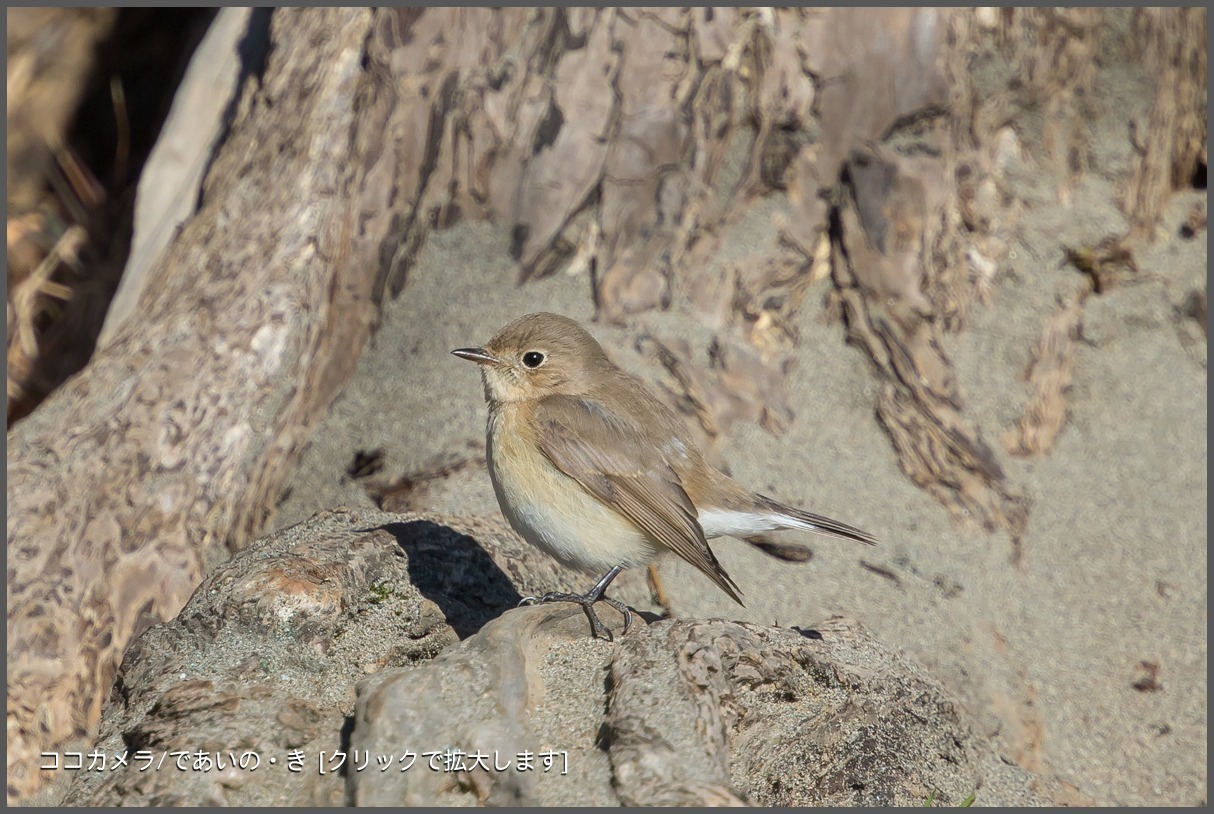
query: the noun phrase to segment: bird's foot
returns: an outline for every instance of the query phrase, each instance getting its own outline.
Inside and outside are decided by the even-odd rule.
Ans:
[[[557,592],[550,592],[540,596],[526,596],[519,603],[519,607],[557,602],[572,602],[580,605],[589,621],[593,637],[611,641],[615,640],[612,633],[601,621],[592,607],[599,602],[603,602],[614,608],[624,615],[623,633],[627,633],[633,619],[633,609],[624,603],[604,594],[611,581],[623,568],[616,567],[609,572],[586,594],[576,594]]]

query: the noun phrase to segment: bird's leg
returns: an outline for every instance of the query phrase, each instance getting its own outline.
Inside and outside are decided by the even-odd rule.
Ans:
[[[648,577],[654,600],[665,612],[667,618],[673,618],[673,612],[670,606],[669,598],[664,589],[658,568],[657,563],[651,563],[647,568]]]
[[[632,609],[621,601],[606,596],[605,592],[610,583],[623,571],[623,566],[617,566],[608,571],[586,594],[575,594],[556,592],[547,593],[540,597],[532,596],[525,597],[520,601],[519,606],[557,602],[574,602],[581,606],[590,623],[593,637],[602,638],[608,641],[614,641],[610,631],[598,618],[593,609],[593,605],[601,601],[620,611],[624,616],[624,632],[626,633],[632,621]]]

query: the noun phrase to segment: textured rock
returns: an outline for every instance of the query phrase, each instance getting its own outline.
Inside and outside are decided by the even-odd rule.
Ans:
[[[108,754],[149,750],[159,760],[162,752],[181,751],[219,753],[222,763],[252,751],[261,759],[256,773],[231,767],[211,771],[139,770],[139,762],[124,770],[78,773],[66,796],[67,803],[97,805],[289,805],[341,804],[345,797],[342,775],[320,771],[322,756],[344,751],[346,720],[353,710],[355,681],[385,668],[429,659],[520,599],[514,585],[574,588],[573,582],[548,575],[557,568],[497,526],[425,516],[335,510],[269,536],[220,567],[204,581],[176,620],[149,628],[127,651],[114,691],[104,711],[97,747]],[[508,574],[464,531],[472,531],[500,558]],[[297,775],[286,769],[291,749],[305,756]]]
[[[1004,766],[972,738],[962,712],[921,669],[853,624],[836,619],[813,631],[712,620],[663,620],[644,612],[614,644],[590,638],[582,610],[569,604],[512,609],[521,590],[574,589],[580,581],[491,521],[337,509],[262,539],[211,574],[175,620],[149,628],[127,652],[94,749],[109,756],[127,752],[126,768],[76,772],[63,803],[94,805],[433,805],[916,804],[933,794],[939,803],[958,802],[975,790],[984,804],[1035,802],[1029,774]],[[622,617],[606,606],[599,611],[608,625],[621,632]]]
[[[350,773],[351,801],[361,805],[916,805],[933,796],[938,804],[957,804],[973,792],[986,804],[1040,803],[1028,774],[1002,765],[972,737],[962,712],[918,666],[874,640],[861,626],[835,618],[818,630],[775,628],[720,620],[640,622],[614,645],[586,637],[583,615],[571,606],[511,610],[428,664],[384,671],[361,684],[350,749],[395,756],[407,770]],[[556,755],[552,771],[517,771],[517,754]],[[501,771],[487,771],[484,764],[496,760]]]
[[[407,770],[355,772],[348,775],[352,802],[358,805],[525,805],[614,804],[607,758],[595,744],[603,708],[603,688],[614,645],[587,637],[587,622],[580,609],[570,604],[513,610],[493,621],[459,647],[420,667],[386,670],[361,684],[350,749],[367,751],[371,756],[413,754],[416,762]],[[528,752],[537,757],[534,771],[519,770],[519,755]],[[603,622],[618,630],[622,619],[614,610],[603,609]],[[544,754],[557,754],[553,768],[545,772],[541,759]],[[460,771],[450,760],[462,751],[467,770]],[[440,752],[432,765],[426,753]],[[482,763],[468,755],[486,755]]]

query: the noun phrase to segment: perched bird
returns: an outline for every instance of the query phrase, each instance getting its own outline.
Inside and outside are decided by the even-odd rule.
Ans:
[[[570,601],[582,605],[595,637],[613,638],[592,609],[601,600],[625,613],[625,632],[632,619],[629,607],[605,595],[608,585],[624,568],[646,564],[668,549],[695,566],[740,605],[739,589],[710,550],[706,539],[724,535],[746,538],[779,529],[799,529],[875,544],[875,537],[847,524],[783,504],[749,490],[707,463],[681,418],[607,358],[600,344],[574,320],[551,313],[528,314],[502,328],[484,347],[458,348],[452,354],[479,364],[488,405],[487,454],[491,480],[503,513],[516,532],[567,566],[605,574],[585,595],[556,593],[523,599],[523,603]]]

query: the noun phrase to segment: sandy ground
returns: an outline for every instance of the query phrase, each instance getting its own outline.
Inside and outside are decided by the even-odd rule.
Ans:
[[[675,614],[809,625],[837,612],[853,617],[924,664],[960,700],[1005,759],[1073,785],[1075,802],[1199,805],[1206,800],[1207,411],[1205,337],[1176,315],[1188,292],[1206,288],[1206,234],[1186,242],[1175,236],[1187,210],[1205,191],[1176,195],[1156,244],[1135,248],[1139,280],[1089,300],[1065,429],[1051,455],[1029,460],[1000,455],[1013,488],[1032,502],[1022,562],[1012,565],[1010,539],[954,523],[938,503],[906,479],[874,414],[876,387],[860,351],[844,344],[842,326],[828,322],[820,304],[830,282],[819,283],[802,314],[800,356],[789,382],[796,419],[782,438],[748,424],[737,425],[722,450],[736,478],[781,499],[871,530],[884,542],[876,549],[792,534],[786,539],[812,543],[816,556],[806,565],[781,564],[740,543],[721,539],[713,547],[744,593],[747,605],[739,608],[691,568],[671,557],[660,566]],[[289,524],[336,505],[374,505],[362,485],[344,474],[357,450],[384,450],[383,478],[470,460],[423,498],[429,508],[467,515],[498,511],[483,465],[484,408],[477,370],[448,351],[485,341],[498,327],[526,312],[551,309],[587,322],[592,312],[589,279],[561,274],[520,287],[502,283],[509,273],[507,230],[484,224],[463,224],[430,238],[402,296],[385,309],[384,323],[356,374],[316,432],[272,526]],[[947,340],[969,417],[992,447],[1020,415],[1029,390],[1021,378],[1033,343],[1060,296],[1078,285],[1077,272],[1058,268],[1063,246],[1090,243],[1126,229],[1114,195],[1130,159],[1121,123],[1113,122],[1094,134],[1092,169],[1079,185],[1070,208],[1059,206],[1047,169],[1029,163],[1018,182],[1029,207],[1008,264],[995,276],[992,306],[977,309],[968,330]],[[704,358],[710,331],[677,309],[641,315],[626,329],[589,326],[624,366],[654,381],[658,366],[633,350],[639,331],[688,339]],[[1133,78],[1113,76],[1099,85],[1108,102],[1143,111],[1150,100]],[[1135,689],[1144,661],[1157,665],[1159,690]]]

